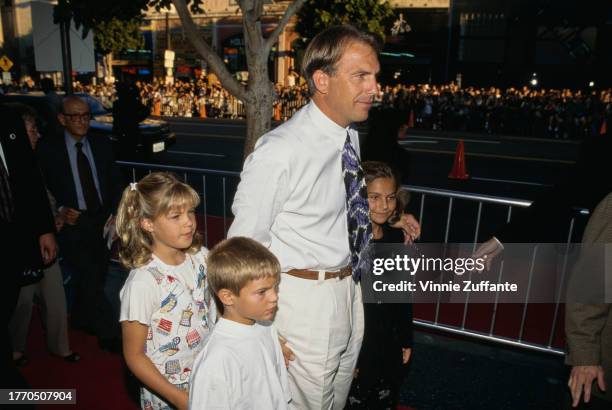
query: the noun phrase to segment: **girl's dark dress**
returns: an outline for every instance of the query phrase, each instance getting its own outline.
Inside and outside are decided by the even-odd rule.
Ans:
[[[348,407],[352,409],[377,409],[394,408],[397,404],[400,388],[406,367],[402,363],[402,348],[412,348],[412,305],[408,303],[364,303],[364,313],[365,325],[364,338],[357,367],[359,369],[358,376],[353,385],[350,395]],[[373,239],[370,243],[403,243],[404,235],[401,229],[393,228],[386,224],[383,227],[383,237],[379,239]],[[377,254],[376,257],[385,257]]]

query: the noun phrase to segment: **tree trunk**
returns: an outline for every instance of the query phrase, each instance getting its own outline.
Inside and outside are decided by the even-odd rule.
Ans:
[[[244,159],[253,151],[257,139],[270,130],[273,111],[273,96],[274,91],[272,82],[269,79],[267,61],[268,55],[260,52],[252,52],[249,67],[249,78],[247,88],[247,101],[245,101],[246,111],[246,118],[247,132],[244,149]]]
[[[255,102],[251,104],[246,104],[246,118],[247,132],[246,139],[244,142],[244,158],[246,159],[253,150],[258,139],[264,134],[269,131],[272,124],[272,93],[266,87],[261,90],[254,99]]]
[[[191,16],[186,0],[171,0],[180,18],[188,38],[203,59],[207,61],[211,69],[218,77],[224,87],[237,98],[241,99],[246,109],[247,125],[247,132],[244,149],[244,159],[252,152],[258,138],[270,129],[273,110],[273,85],[268,78],[268,58],[273,44],[277,42],[281,32],[291,18],[305,2],[305,0],[295,0],[290,4],[274,30],[267,38],[263,39],[261,24],[264,0],[236,0],[243,14],[243,25],[247,62],[249,73],[249,81],[246,89],[232,76],[220,57],[211,46],[203,40]]]

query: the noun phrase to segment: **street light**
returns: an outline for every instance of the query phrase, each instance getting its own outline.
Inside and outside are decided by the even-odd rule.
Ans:
[[[532,78],[530,82],[530,84],[534,87],[538,85],[538,81],[537,78]]]
[[[590,81],[589,83],[589,87],[592,88],[596,85],[595,84],[594,81]]]

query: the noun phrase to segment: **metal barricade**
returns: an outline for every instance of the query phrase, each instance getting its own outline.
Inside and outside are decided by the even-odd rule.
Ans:
[[[563,355],[562,343],[555,343],[555,337],[562,330],[560,318],[565,310],[558,298],[550,307],[552,311],[550,320],[540,320],[538,324],[549,330],[545,341],[532,341],[527,337],[525,324],[529,316],[530,303],[526,300],[514,314],[512,320],[520,320],[520,327],[514,336],[497,334],[499,306],[497,301],[491,306],[464,301],[460,323],[447,323],[441,314],[444,303],[437,301],[429,318],[424,315],[420,318],[415,305],[415,324],[422,327],[496,343],[559,355]],[[466,223],[474,228],[472,232],[462,227],[463,234],[468,233],[471,241],[475,249],[480,240],[484,224],[489,223],[485,217],[485,208],[493,213],[501,216],[501,222],[510,222],[516,209],[528,207],[532,202],[524,200],[406,185],[401,188],[409,190],[417,207],[411,210],[418,218],[421,224],[423,236],[427,236],[430,231],[439,232],[439,242],[449,243],[454,241],[453,230],[454,216],[459,208],[467,203],[475,207],[476,217]],[[240,173],[236,172],[135,162],[117,161],[125,175],[134,182],[152,171],[163,171],[172,172],[178,175],[200,193],[202,200],[197,213],[202,214],[204,242],[208,248],[226,236],[231,219],[231,205],[239,179]],[[471,328],[467,322],[468,313],[475,314],[486,308],[493,309],[486,330]],[[589,211],[581,210],[568,222],[567,241],[568,245],[572,241],[579,218],[584,219],[579,223],[585,223]],[[503,261],[500,270],[500,278],[503,270]],[[466,218],[456,218],[465,223]],[[442,201],[442,206],[433,203]],[[441,222],[436,226],[435,222]]]
[[[560,355],[564,354],[562,340],[562,326],[559,328],[559,317],[565,312],[558,296],[554,304],[536,304],[547,309],[535,309],[527,299],[520,307],[515,305],[515,318],[521,321],[514,335],[499,335],[496,331],[499,307],[497,297],[493,306],[481,304],[470,304],[468,297],[465,301],[459,323],[449,323],[441,318],[442,303],[438,300],[435,305],[435,309],[428,318],[420,317],[415,309],[415,324],[420,326],[516,347]],[[430,237],[432,242],[472,242],[475,250],[479,241],[490,239],[480,237],[483,226],[483,207],[496,208],[497,214],[502,217],[502,223],[511,221],[514,210],[531,206],[530,201],[414,186],[402,186],[417,198],[418,208],[413,210],[418,215],[424,235],[430,231],[429,226],[434,222],[444,221],[432,229],[439,233],[438,237]],[[462,225],[463,237],[451,240],[454,212],[460,203],[474,205],[476,215],[474,219]],[[547,311],[543,316],[548,319],[536,319],[541,326],[546,326],[548,333],[538,341],[530,340],[526,335],[526,325],[530,308],[537,313],[542,310]],[[566,241],[568,245],[574,240],[577,223],[585,224],[588,214],[587,210],[582,209],[568,222]],[[468,312],[473,315],[490,316],[487,330],[469,328],[467,324]],[[436,200],[444,202],[438,205],[438,214],[428,216],[427,203]],[[530,264],[529,278],[533,277],[533,268],[536,256],[535,251]],[[502,260],[499,272],[499,279],[503,273],[504,265]],[[556,294],[560,296],[563,276]],[[567,267],[567,258],[563,267],[563,275]],[[467,226],[473,227],[473,231],[468,230]],[[474,232],[468,239],[469,232]]]

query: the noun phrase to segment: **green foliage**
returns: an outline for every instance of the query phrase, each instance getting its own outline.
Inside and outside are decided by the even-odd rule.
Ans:
[[[127,21],[142,17],[144,11],[149,7],[153,7],[158,11],[165,8],[169,8],[171,4],[171,0],[59,0],[54,12],[54,18],[55,22],[66,21],[73,18],[77,27],[84,26],[86,33],[88,29],[96,28],[101,23],[109,22],[116,19]],[[193,13],[197,13],[202,12],[202,6],[205,0],[185,0]]]
[[[297,14],[298,20],[296,31],[306,39],[311,39],[319,32],[333,25],[346,24],[351,24],[360,29],[375,35],[384,41],[386,28],[391,26],[393,15],[393,9],[387,0],[308,0]]]
[[[114,18],[106,22],[100,22],[95,29],[95,42],[98,49],[105,54],[110,52],[114,53],[118,53],[128,49],[139,49],[143,44],[144,40],[140,31],[140,19],[136,18],[129,21],[124,21]]]

